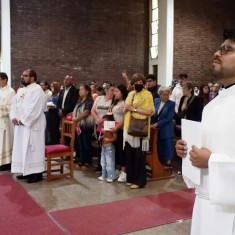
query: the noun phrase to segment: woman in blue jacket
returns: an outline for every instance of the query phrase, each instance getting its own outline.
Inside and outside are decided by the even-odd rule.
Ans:
[[[152,119],[152,123],[151,128],[157,129],[158,131],[157,148],[159,159],[163,165],[170,165],[172,158],[173,160],[174,154],[174,123],[173,121],[175,109],[175,102],[169,100],[170,94],[170,88],[161,86],[158,91],[160,98],[156,98],[154,101],[155,111],[155,113]]]

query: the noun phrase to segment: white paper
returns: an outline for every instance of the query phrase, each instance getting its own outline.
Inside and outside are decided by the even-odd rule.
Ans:
[[[104,121],[104,130],[111,130],[109,129],[115,128],[115,121]]]
[[[192,165],[190,159],[189,153],[193,144],[199,148],[201,148],[201,123],[184,119],[182,119],[182,126],[181,124],[182,132],[182,139],[186,141],[187,143],[188,151],[187,155],[182,161],[182,175],[195,184],[200,185],[201,172],[200,168],[198,168]],[[190,187],[192,187],[192,183],[191,185],[187,180],[185,180],[186,184]]]

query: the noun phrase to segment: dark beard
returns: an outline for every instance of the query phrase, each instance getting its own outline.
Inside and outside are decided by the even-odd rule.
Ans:
[[[23,80],[21,80],[21,84],[26,87],[26,86],[30,85],[30,82],[27,82],[27,83]]]

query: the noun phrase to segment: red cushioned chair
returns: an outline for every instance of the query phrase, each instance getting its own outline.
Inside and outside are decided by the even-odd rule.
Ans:
[[[67,176],[71,176],[69,177],[73,178],[74,168],[74,155],[73,157],[74,151],[75,131],[76,123],[73,122],[68,120],[62,119],[61,132],[61,143],[56,145],[47,145],[45,148],[45,153],[47,164],[47,177],[48,181],[52,181],[50,180],[55,179],[61,178]],[[65,137],[69,137],[70,139],[70,146],[66,146],[65,143]],[[68,165],[69,167],[69,172],[64,173],[64,165]],[[56,174],[52,174],[52,172],[60,172]],[[58,169],[56,169],[56,165],[57,166],[61,167]]]

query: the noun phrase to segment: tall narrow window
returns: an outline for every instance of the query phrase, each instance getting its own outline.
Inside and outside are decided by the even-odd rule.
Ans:
[[[158,30],[159,18],[158,14],[159,10],[158,5],[158,0],[151,0],[151,42],[150,51],[151,59],[156,59],[158,56]]]

